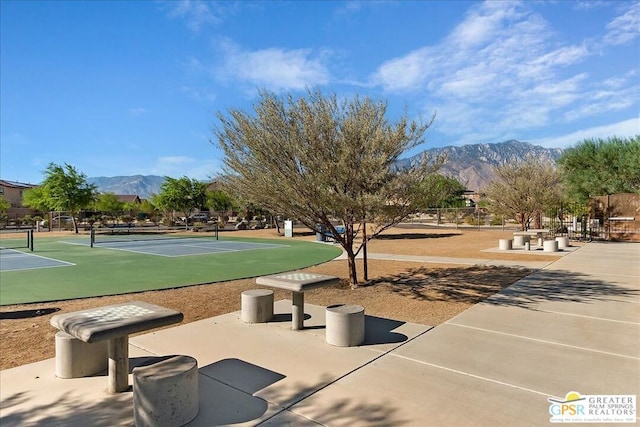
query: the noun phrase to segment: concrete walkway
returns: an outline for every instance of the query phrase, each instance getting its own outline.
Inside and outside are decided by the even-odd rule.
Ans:
[[[640,394],[640,244],[590,243],[554,262],[436,328],[367,315],[365,344],[355,348],[335,348],[324,343],[324,308],[306,304],[305,331],[290,331],[290,301],[277,301],[275,321],[267,324],[243,325],[237,312],[131,338],[129,351],[133,366],[148,362],[158,355],[187,354],[197,358],[200,370],[200,413],[191,426],[237,425],[290,426],[536,426],[549,424],[549,396],[562,400],[570,390],[583,394]],[[54,363],[51,359],[0,372],[0,426],[48,425],[107,426],[132,425],[132,392],[106,395],[106,376],[66,380],[54,378]]]
[[[579,249],[579,246],[572,246],[561,250],[557,252],[543,252],[540,247],[534,246],[531,251],[525,251],[524,247],[516,247],[509,251],[500,250],[496,247],[481,252],[487,252],[503,254],[527,254],[545,256],[555,259],[547,261],[521,261],[482,258],[472,258],[429,256],[404,255],[400,254],[372,253],[367,254],[368,259],[400,261],[423,263],[452,264],[463,265],[478,265],[497,266],[527,268],[535,270],[544,268],[552,263],[556,258],[565,256]],[[336,260],[347,260],[346,251],[334,259]],[[356,258],[359,259],[363,258],[363,252],[360,252]]]

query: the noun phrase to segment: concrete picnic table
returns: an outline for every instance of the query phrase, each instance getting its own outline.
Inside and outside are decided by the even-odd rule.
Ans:
[[[550,231],[547,229],[528,229],[530,230],[513,232],[514,237],[517,236],[526,236],[533,237],[537,238],[537,245],[542,246],[545,235],[549,234]]]
[[[256,280],[256,284],[272,287],[284,289],[292,291],[292,330],[299,330],[303,329],[304,313],[304,291],[337,284],[339,282],[339,278],[335,276],[311,273],[297,272],[291,272],[259,277]]]
[[[128,351],[128,335],[135,333],[180,322],[184,319],[183,313],[159,306],[141,301],[134,301],[125,303],[88,309],[69,313],[55,315],[50,319],[50,324],[58,329],[67,333],[84,342],[91,343],[108,340],[108,379],[109,383],[108,392],[113,393],[125,391],[128,387],[129,362]]]

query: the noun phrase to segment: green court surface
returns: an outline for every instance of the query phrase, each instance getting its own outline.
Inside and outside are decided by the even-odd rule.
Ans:
[[[78,237],[49,237],[36,239],[34,253],[22,248],[27,257],[37,256],[72,264],[46,268],[38,268],[7,271],[0,271],[0,305],[51,301],[164,289],[253,277],[298,269],[329,261],[342,253],[339,247],[313,242],[296,241],[292,239],[252,239],[221,236],[219,242],[254,243],[279,246],[263,249],[245,250],[170,257],[107,248],[98,246],[90,249],[88,236]]]

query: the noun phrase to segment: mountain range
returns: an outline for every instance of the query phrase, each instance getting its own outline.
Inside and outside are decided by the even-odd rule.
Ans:
[[[426,154],[433,157],[443,154],[448,158],[439,173],[456,178],[465,185],[468,190],[479,191],[493,178],[493,168],[500,165],[519,162],[530,156],[554,164],[556,159],[563,153],[564,149],[554,148],[546,148],[515,140],[511,140],[500,143],[490,144],[475,144],[428,149],[416,155],[398,161],[398,165],[409,165],[417,161]],[[99,192],[109,192],[120,195],[126,194],[137,195],[142,198],[148,198],[153,194],[158,194],[165,177],[153,175],[135,175],[133,176],[99,177],[87,178],[88,182],[97,186]]]

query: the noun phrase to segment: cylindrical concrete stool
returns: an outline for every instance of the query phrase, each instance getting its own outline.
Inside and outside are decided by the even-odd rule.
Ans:
[[[242,292],[241,297],[241,318],[244,323],[263,323],[272,320],[274,311],[274,294],[272,290],[264,289],[253,289]]]
[[[55,336],[55,373],[56,377],[65,379],[72,378],[79,378],[93,375],[105,370],[108,368],[108,341],[101,341],[93,343],[87,343],[82,341],[63,331],[58,331]]]
[[[332,346],[346,347],[357,346],[363,343],[365,338],[365,314],[363,306],[342,304],[330,306],[326,308],[326,342]]]
[[[199,411],[198,394],[198,373],[197,360],[191,357],[179,355],[147,366],[133,368],[133,396],[134,422],[137,427],[181,426],[188,423],[196,417]]]
[[[530,243],[531,242],[525,242],[524,247],[524,248],[526,251],[530,251],[531,250]]]
[[[499,239],[499,250],[511,250],[512,248],[512,243],[513,243],[511,239]]]
[[[569,247],[570,245],[568,236],[559,236],[554,239],[558,242],[558,247],[559,249],[563,249]]]
[[[523,245],[527,242],[529,242],[529,236],[523,235],[515,235],[513,241],[513,245],[516,246],[525,246]]]
[[[558,250],[558,242],[555,240],[547,240],[543,242],[543,251],[546,252],[557,252]]]

